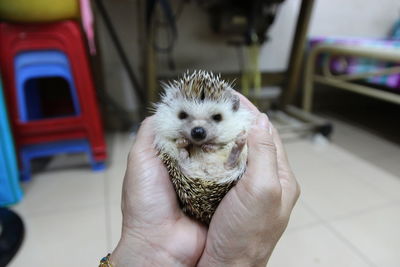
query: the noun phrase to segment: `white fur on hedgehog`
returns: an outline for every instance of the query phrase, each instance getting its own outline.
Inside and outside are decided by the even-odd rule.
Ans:
[[[226,88],[226,94],[216,100],[209,99],[199,100],[188,99],[181,91],[184,80],[178,80],[163,86],[165,91],[156,107],[155,120],[155,145],[158,150],[168,154],[169,156],[177,161],[183,174],[189,177],[211,180],[221,183],[229,182],[235,180],[243,174],[246,168],[247,154],[247,145],[245,145],[240,155],[238,163],[234,168],[230,169],[225,168],[224,165],[239,134],[242,133],[246,136],[252,121],[253,116],[248,110],[241,106],[235,112],[232,108],[232,99],[230,94],[233,92],[231,85],[221,80],[219,76],[215,76],[211,73],[201,71],[190,74],[186,73],[184,77],[187,81],[191,77],[200,76],[206,79],[213,79]],[[197,126],[206,127],[209,135],[215,137],[211,142],[220,144],[220,148],[212,152],[205,152],[195,145],[192,150],[189,158],[182,157],[179,149],[176,144],[177,139],[187,136],[188,128]],[[213,114],[221,114],[223,119],[219,122],[215,122],[210,119]],[[180,119],[178,116],[181,111],[185,112],[191,117],[187,121]]]

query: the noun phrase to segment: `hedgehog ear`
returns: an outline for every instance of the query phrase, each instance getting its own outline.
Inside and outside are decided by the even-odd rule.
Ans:
[[[169,87],[166,91],[166,95],[167,97],[165,98],[169,100],[167,101],[173,101],[171,100],[176,99],[178,98],[180,93],[179,89],[178,89],[174,87]]]
[[[233,111],[237,111],[239,109],[240,105],[240,99],[238,95],[234,94],[232,96],[232,103],[233,103],[232,107]]]

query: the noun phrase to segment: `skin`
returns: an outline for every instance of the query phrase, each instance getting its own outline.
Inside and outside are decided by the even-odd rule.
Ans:
[[[152,117],[146,119],[142,124],[128,158],[128,165],[124,180],[122,204],[123,221],[121,238],[110,258],[115,267],[135,266],[265,266],[276,244],[285,230],[292,210],[300,194],[299,186],[289,166],[280,138],[265,114],[261,114],[248,100],[240,96],[241,103],[258,115],[256,122],[249,132],[248,141],[249,156],[247,170],[236,186],[231,189],[221,202],[214,215],[208,229],[203,225],[189,218],[180,210],[177,199],[166,169],[158,158],[153,147],[152,124]]]

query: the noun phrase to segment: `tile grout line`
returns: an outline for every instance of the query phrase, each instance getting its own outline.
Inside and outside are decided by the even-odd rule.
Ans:
[[[390,207],[396,206],[400,204],[400,200],[396,200],[392,199],[393,200],[389,200],[381,204],[371,207],[360,210],[342,215],[331,218],[333,219],[326,220],[329,222],[335,222],[344,220],[356,217],[362,215],[372,212],[374,212],[380,209]]]
[[[340,128],[347,128],[347,130],[344,130],[348,132],[357,132],[359,135],[360,133],[370,139],[372,138],[377,139],[377,142],[380,142],[380,145],[385,144],[382,146],[391,147],[393,146],[398,147],[394,150],[400,150],[400,146],[397,145],[397,143],[387,139],[380,136],[376,136],[375,134],[368,132],[368,130],[353,126],[348,123],[335,119],[334,124],[341,124]],[[386,156],[386,154],[381,152],[379,153],[376,151],[372,154],[365,157],[360,157],[360,153],[349,150],[349,148],[340,141],[335,140],[337,141],[332,142],[339,147],[355,155],[356,156],[361,158],[366,161],[370,164],[372,164],[381,169],[383,169],[381,166],[374,164],[373,158],[381,158],[382,156]],[[396,176],[400,177],[400,173],[392,173],[390,170],[389,172]],[[350,128],[352,129],[349,131],[348,128]]]
[[[288,233],[291,232],[296,232],[296,231],[309,228],[323,223],[323,222],[319,216],[316,216],[317,221],[306,223],[304,224],[299,226],[288,228],[284,231]],[[300,197],[295,205],[297,205],[301,203],[305,209],[314,214],[314,211],[310,211],[310,208],[305,203],[301,196]],[[290,218],[288,227],[290,224],[290,220],[291,222],[292,218]]]
[[[322,221],[317,221],[309,223],[294,227],[288,228],[285,231],[285,235],[290,235],[292,233],[306,229],[308,229],[319,225],[323,225],[324,222]]]
[[[372,267],[380,267],[377,265],[363,253],[352,243],[347,239],[339,232],[328,222],[324,222],[325,226],[334,234],[344,243],[348,246],[359,256],[367,263]]]
[[[395,206],[400,204],[400,200],[391,200],[376,206],[367,208],[362,210],[360,210],[342,215],[331,218],[333,219],[325,220],[323,219],[319,216],[317,216],[317,221],[308,223],[288,229],[288,232],[296,232],[296,231],[305,229],[313,227],[328,222],[335,222],[352,218],[369,213],[369,212],[373,212],[382,208]],[[317,215],[315,211],[311,208],[303,201],[304,206],[307,210],[315,215]]]
[[[103,207],[105,203],[105,202],[97,203],[76,207],[71,207],[63,208],[62,210],[56,209],[52,209],[39,211],[33,212],[23,212],[19,210],[12,208],[11,209],[19,214],[19,215],[24,216],[35,218],[36,217],[49,216],[66,213],[70,213],[88,210],[91,209],[98,207]]]
[[[110,254],[113,248],[111,248],[112,242],[112,237],[111,216],[111,212],[110,201],[111,203],[110,191],[109,170],[106,170],[106,172],[104,176],[104,190],[105,204],[104,208],[105,212],[106,235],[107,249]],[[118,140],[118,134],[114,134],[113,139],[112,146],[111,144],[112,149],[111,149],[113,154],[112,155],[114,154],[114,147],[115,147]]]
[[[306,203],[303,203],[305,207],[319,219],[323,226],[324,226],[332,233],[355,253],[358,257],[365,262],[371,267],[379,267],[361,251],[352,243],[347,239],[331,225],[328,221],[324,219],[312,208]]]
[[[104,193],[105,201],[104,205],[105,217],[105,224],[106,242],[107,250],[111,253],[112,234],[111,223],[111,218],[110,201],[110,197],[108,183],[108,172],[107,172],[104,177]]]
[[[377,186],[363,177],[359,178],[359,176],[354,170],[350,170],[351,178],[356,181],[358,181],[365,185],[369,187],[376,193],[387,198],[388,198],[388,202],[393,201],[391,202],[398,200],[392,196],[387,196],[387,193],[382,188]],[[393,174],[388,172],[385,170],[379,167],[374,165],[376,168],[391,176],[393,176]],[[336,167],[338,163],[334,163],[329,160],[328,159],[327,164],[332,167]],[[360,156],[354,155],[359,159],[360,159],[366,163],[366,164],[373,164],[364,159],[359,157]]]
[[[392,196],[388,196],[388,193],[381,187],[376,185],[369,181],[365,178],[361,177],[360,179],[357,179],[365,185],[369,186],[372,189],[378,194],[387,198],[389,202],[392,202],[397,201],[399,200]],[[376,166],[375,166],[376,168],[380,169],[382,169]],[[356,174],[353,170],[352,174]],[[384,169],[385,174],[387,173],[386,169],[385,171]],[[391,175],[390,173],[387,174]]]

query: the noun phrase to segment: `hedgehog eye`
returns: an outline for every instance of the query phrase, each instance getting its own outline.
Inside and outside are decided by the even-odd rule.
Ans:
[[[217,122],[220,122],[222,119],[222,115],[220,114],[214,114],[212,117],[213,120]]]
[[[187,118],[188,116],[188,114],[186,112],[182,111],[178,114],[178,118],[182,120]]]

